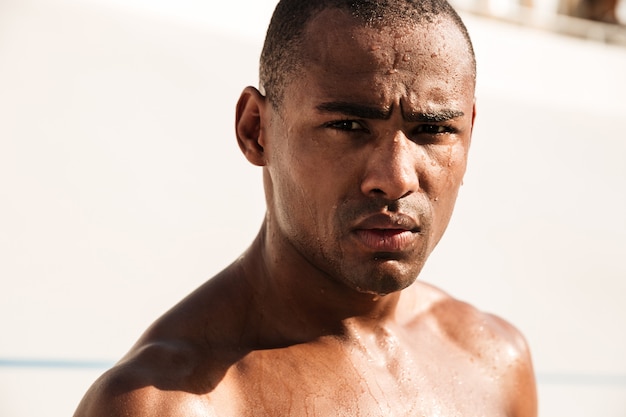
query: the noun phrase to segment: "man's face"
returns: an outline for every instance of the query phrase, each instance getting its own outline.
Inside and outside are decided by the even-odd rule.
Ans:
[[[364,27],[346,14],[328,10],[318,15],[306,30],[304,68],[288,83],[280,109],[270,109],[269,125],[265,128],[263,146],[266,164],[264,172],[270,230],[299,256],[332,279],[363,293],[384,294],[403,289],[414,282],[426,259],[441,237],[448,223],[465,170],[474,116],[474,80],[467,44],[454,24],[445,20],[426,25],[376,29]]]

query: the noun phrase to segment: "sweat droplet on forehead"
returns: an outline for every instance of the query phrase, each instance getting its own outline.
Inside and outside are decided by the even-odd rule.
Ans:
[[[304,63],[302,70],[292,86],[305,89],[307,95],[315,97],[321,102],[338,101],[362,103],[383,108],[397,107],[409,112],[428,111],[432,109],[458,107],[458,100],[473,100],[473,74],[463,38],[457,27],[446,21],[418,25],[414,24],[404,24],[394,28],[385,27],[377,28],[365,26],[359,21],[340,13],[326,16],[322,13],[308,25],[303,46]],[[442,31],[450,35],[441,36]]]

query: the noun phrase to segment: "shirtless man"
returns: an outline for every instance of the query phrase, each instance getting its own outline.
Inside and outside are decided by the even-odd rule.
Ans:
[[[245,88],[236,107],[236,134],[241,151],[250,162],[263,168],[267,213],[257,238],[243,255],[155,322],[125,357],[94,384],[77,409],[75,417],[154,416],[268,416],[397,416],[532,417],[537,413],[534,377],[528,349],[521,335],[505,321],[480,311],[415,278],[447,227],[464,173],[474,119],[475,62],[470,41],[462,22],[448,4],[438,0],[282,0],[274,13],[261,59],[261,89]]]

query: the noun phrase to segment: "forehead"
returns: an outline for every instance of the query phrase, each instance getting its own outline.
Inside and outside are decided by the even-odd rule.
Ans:
[[[414,107],[424,103],[451,105],[450,101],[473,99],[474,91],[474,70],[467,42],[457,26],[450,19],[442,18],[429,23],[418,23],[403,21],[377,27],[368,26],[345,12],[327,8],[312,19],[305,30],[302,51],[302,69],[291,84],[297,89],[306,81],[308,94],[330,96],[337,100],[370,102],[376,104],[397,102]]]

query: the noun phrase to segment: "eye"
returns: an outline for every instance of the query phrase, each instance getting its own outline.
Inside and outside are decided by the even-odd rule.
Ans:
[[[343,131],[365,131],[367,130],[360,122],[352,120],[340,120],[327,123],[325,126],[329,128],[338,130]]]
[[[430,134],[432,135],[448,133],[455,133],[454,129],[448,126],[444,125],[431,125],[426,124],[420,125],[415,129],[415,134]]]

